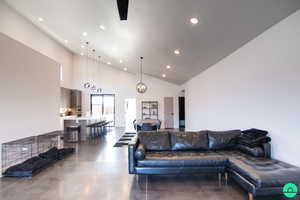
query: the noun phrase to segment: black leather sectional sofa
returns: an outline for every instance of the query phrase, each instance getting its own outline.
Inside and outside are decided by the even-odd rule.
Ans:
[[[300,168],[275,159],[271,159],[271,148],[270,143],[265,143],[253,148],[245,148],[237,144],[237,140],[242,133],[237,129],[232,131],[218,132],[210,131],[188,132],[169,132],[165,131],[155,132],[139,132],[137,137],[128,145],[129,167],[129,173],[141,175],[168,174],[201,173],[215,173],[219,174],[219,178],[225,177],[226,183],[229,176],[248,192],[250,200],[257,196],[281,195],[283,190],[283,186],[288,183],[293,183],[300,186]]]

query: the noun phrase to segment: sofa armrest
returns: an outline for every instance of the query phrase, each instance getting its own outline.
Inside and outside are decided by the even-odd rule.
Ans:
[[[135,152],[137,148],[139,143],[138,136],[135,136],[128,145],[128,166],[129,174],[134,174],[135,172],[136,159],[135,158]]]
[[[271,144],[269,143],[265,143],[263,144],[262,145],[262,146],[264,150],[265,154],[265,158],[271,158]]]

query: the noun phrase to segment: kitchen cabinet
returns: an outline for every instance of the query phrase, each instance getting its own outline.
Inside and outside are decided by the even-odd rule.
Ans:
[[[75,111],[75,112],[77,116],[81,116],[82,114],[82,92],[79,90],[71,90],[71,108],[76,110]]]

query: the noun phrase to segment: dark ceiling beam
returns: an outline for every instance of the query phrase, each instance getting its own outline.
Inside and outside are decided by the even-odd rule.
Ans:
[[[128,12],[129,0],[117,0],[117,3],[119,12],[120,20],[127,20]]]

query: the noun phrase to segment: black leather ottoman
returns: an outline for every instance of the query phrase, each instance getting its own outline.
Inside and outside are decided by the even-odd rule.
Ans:
[[[292,165],[278,160],[265,158],[257,158],[238,152],[234,152],[229,155],[229,165],[228,170],[231,174],[233,178],[241,184],[241,186],[249,192],[249,199],[253,198],[253,196],[261,196],[272,195],[276,194],[280,195],[282,194],[283,186],[288,183],[293,183],[300,186],[300,168],[296,167]]]
[[[221,174],[225,172],[226,168],[227,158],[212,151],[153,151],[146,153],[145,159],[137,161],[136,172],[140,174],[177,174],[200,173],[209,173],[218,174],[219,180],[219,185],[221,182]]]
[[[224,156],[212,151],[157,151],[153,151],[151,152],[147,152],[145,158],[145,159],[137,161],[137,166],[142,167],[160,167],[158,166],[167,167],[193,167],[197,166],[210,167],[225,167],[227,162],[227,158]]]

